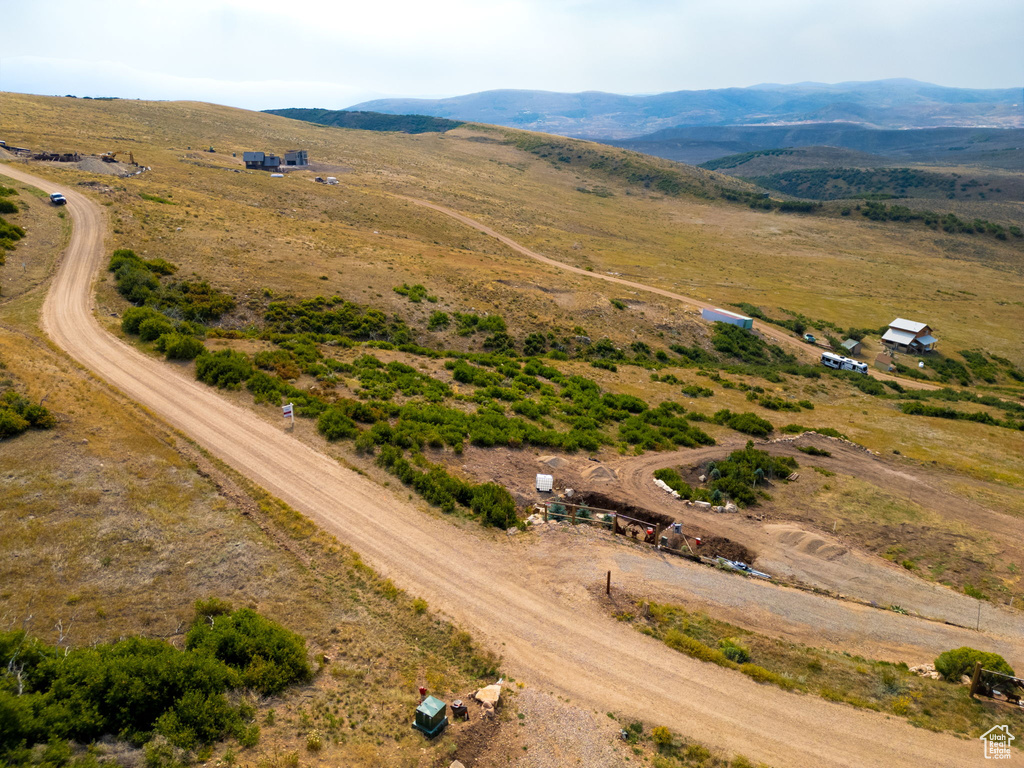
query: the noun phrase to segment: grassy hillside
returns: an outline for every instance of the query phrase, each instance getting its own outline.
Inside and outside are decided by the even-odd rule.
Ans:
[[[629,139],[610,141],[611,144],[682,162],[703,163],[736,154],[783,148],[828,146],[888,157],[891,163],[969,164],[1018,171],[1024,168],[1024,152],[1021,148],[1022,129],[1018,127],[994,128],[943,127],[902,130],[875,129],[846,121],[824,121],[798,125],[761,126],[743,125],[712,127],[682,125]]]
[[[788,424],[828,427],[881,454],[900,453],[909,466],[935,463],[950,494],[998,507],[1012,519],[1024,514],[1024,433],[1018,427],[1024,310],[1024,250],[1018,242],[898,225],[826,209],[815,216],[752,209],[741,194],[757,193],[744,181],[588,142],[476,125],[419,135],[342,130],[269,115],[195,103],[102,102],[2,94],[0,132],[9,144],[58,151],[131,151],[146,171],[126,178],[104,174],[112,165],[30,164],[32,172],[78,187],[107,208],[109,249],[130,248],[157,271],[161,305],[176,322],[186,318],[185,283],[228,295],[234,307],[194,329],[207,348],[252,368],[226,396],[253,408],[268,408],[285,391],[305,398],[296,434],[383,483],[409,482],[436,464],[460,479],[483,484],[506,471],[507,461],[464,460],[502,444],[511,455],[573,448],[605,458],[703,441],[691,427],[718,441],[739,438],[734,413],[776,435]],[[23,189],[27,236],[0,271],[7,301],[0,306],[0,356],[13,383],[58,415],[56,431],[21,435],[0,471],[17,489],[4,524],[10,538],[0,613],[43,615],[44,628],[73,615],[84,643],[130,630],[172,635],[195,598],[213,594],[258,607],[343,663],[320,677],[311,701],[289,700],[269,750],[314,727],[329,728],[339,705],[359,735],[322,758],[400,762],[413,743],[385,727],[408,702],[412,678],[425,674],[433,687],[453,690],[490,665],[465,639],[365,569],[353,554],[314,535],[304,521],[227,474],[80,375],[44,345],[35,324],[52,246],[66,234],[59,212]],[[620,275],[726,306],[747,303],[773,318],[800,318],[828,333],[868,328],[865,360],[878,352],[877,330],[898,315],[930,323],[949,362],[919,373],[956,391],[920,401],[891,387],[803,373],[766,345],[725,336],[678,302],[541,266],[475,230],[400,196],[430,200],[464,213],[553,259],[598,273]],[[929,577],[997,599],[1019,595],[1024,552],[1001,532],[979,531],[845,478],[805,483],[809,496],[793,503],[838,510],[837,518],[871,529],[870,552],[909,522],[968,540],[933,574],[932,537],[904,557],[929,564]],[[242,151],[306,148],[316,167],[275,177],[243,168]],[[116,334],[129,304],[107,271],[97,282],[96,314]],[[313,420],[333,406],[338,441],[326,443]],[[373,660],[372,636],[382,628],[395,665]],[[429,408],[443,408],[445,422],[416,416]],[[364,712],[367,695],[384,699],[381,711]],[[320,174],[337,176],[339,185],[316,184]],[[871,518],[882,498],[885,516]]]
[[[429,132],[442,132],[461,126],[463,122],[421,115],[393,115],[375,112],[294,108],[265,110],[266,113],[303,121],[343,128],[379,131],[393,131],[415,134]]]

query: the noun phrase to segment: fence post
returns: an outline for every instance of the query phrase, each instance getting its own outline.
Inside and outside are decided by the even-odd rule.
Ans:
[[[549,518],[548,519],[549,509],[547,504],[545,504],[544,507],[544,519],[545,523],[547,523]]]
[[[610,597],[610,588],[611,574],[611,570],[607,571],[606,588],[606,595]]]
[[[577,509],[576,505],[572,505],[571,510],[571,524],[575,526],[576,522]]]
[[[982,668],[981,661],[976,662],[974,671],[971,682],[969,696],[974,697],[979,685]]]

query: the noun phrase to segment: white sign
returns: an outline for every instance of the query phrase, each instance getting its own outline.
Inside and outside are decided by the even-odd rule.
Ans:
[[[284,418],[290,418],[294,419],[293,409],[293,405],[294,404],[290,403],[283,406],[282,405],[283,415]]]
[[[1010,759],[1011,755],[1011,742],[1016,738],[1010,733],[1008,725],[996,725],[980,737],[984,744],[984,755],[985,759]]]

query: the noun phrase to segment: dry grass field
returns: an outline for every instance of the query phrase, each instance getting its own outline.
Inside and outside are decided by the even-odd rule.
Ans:
[[[146,259],[160,258],[234,296],[239,304],[221,326],[244,332],[257,328],[270,301],[335,295],[403,318],[424,346],[480,352],[481,337],[425,330],[435,310],[501,314],[515,338],[538,332],[645,343],[657,351],[674,344],[708,346],[709,332],[690,306],[539,265],[449,218],[396,197],[403,194],[449,206],[554,259],[600,273],[617,275],[715,303],[749,302],[778,317],[784,309],[848,327],[880,327],[899,315],[930,323],[945,350],[984,349],[1024,367],[1024,245],[844,217],[754,211],[744,205],[672,196],[514,148],[506,130],[471,125],[443,134],[400,135],[336,129],[206,104],[33,97],[0,93],[0,136],[10,145],[59,152],[130,152],[147,171],[127,179],[107,173],[115,166],[30,163],[25,169],[88,194],[108,209],[108,249],[132,248]],[[0,380],[57,413],[58,427],[1,443],[0,619],[53,641],[58,624],[77,646],[136,632],[178,640],[194,600],[214,595],[256,608],[307,637],[312,654],[329,656],[311,686],[260,706],[264,740],[247,762],[271,767],[301,764],[428,765],[457,752],[450,738],[433,745],[425,759],[403,719],[419,684],[463,698],[489,660],[468,638],[368,570],[355,555],[97,383],[49,347],[36,323],[47,277],[68,234],[68,220],[29,188],[16,183],[25,210],[11,218],[29,232],[0,269]],[[642,367],[621,365],[615,373],[571,359],[550,364],[595,380],[603,389],[656,402],[674,400],[708,415],[720,409],[755,412],[778,428],[789,423],[834,428],[910,473],[921,467],[944,493],[1020,519],[1024,511],[1024,432],[977,423],[904,415],[896,402],[869,396],[836,379],[724,377],[788,400],[808,400],[814,410],[777,413],[688,367],[659,370],[714,393],[695,402]],[[960,590],[969,582],[1000,602],[1020,594],[1024,547],[870,478],[814,473],[809,456],[801,487],[772,501],[783,516],[823,528],[838,522],[857,546]],[[276,177],[243,168],[243,151],[307,149],[315,166]],[[301,421],[296,434],[385,484],[388,476],[346,445],[327,446],[310,423]],[[106,272],[96,285],[96,315],[116,334],[126,305]],[[394,350],[372,350],[383,362],[400,361],[451,384],[442,362]],[[424,285],[437,302],[413,303],[392,289],[404,283]],[[208,348],[264,349],[266,339],[209,339]],[[301,745],[315,728],[332,735],[329,749],[311,753]],[[989,390],[1020,403],[1022,386],[1003,381]],[[359,382],[340,379],[331,396],[357,398]],[[364,349],[328,349],[332,359],[351,363]],[[435,457],[466,477],[459,458],[448,450]],[[612,462],[626,449],[607,445],[593,455]],[[736,434],[715,424],[701,424],[716,439]],[[914,541],[890,544],[909,523]],[[339,185],[316,184],[317,176],[337,176]],[[957,403],[965,411],[990,410],[988,406]],[[702,184],[715,176],[694,169]]]

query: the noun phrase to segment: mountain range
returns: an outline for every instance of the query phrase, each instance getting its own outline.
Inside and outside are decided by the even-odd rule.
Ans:
[[[742,88],[671,92],[654,95],[622,95],[600,92],[564,93],[533,90],[494,90],[443,99],[379,99],[354,105],[346,109],[394,114],[415,114],[486,123],[589,139],[623,139],[632,138],[679,126],[768,126],[813,123],[851,123],[869,128],[896,129],[936,127],[959,127],[1024,128],[1024,95],[1021,88],[997,89],[952,88],[906,79],[895,79],[866,82],[765,84]]]

